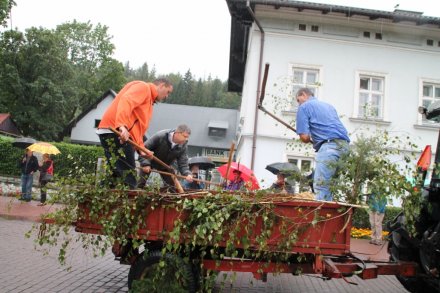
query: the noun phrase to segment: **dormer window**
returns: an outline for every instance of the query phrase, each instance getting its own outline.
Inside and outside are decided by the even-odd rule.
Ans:
[[[229,125],[228,121],[217,121],[211,120],[208,124],[208,135],[212,137],[225,137],[226,135],[227,130],[229,126]]]

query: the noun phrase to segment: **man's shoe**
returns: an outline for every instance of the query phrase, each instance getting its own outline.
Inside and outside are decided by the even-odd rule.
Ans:
[[[45,206],[47,204],[45,203],[41,203],[37,204],[37,206]]]

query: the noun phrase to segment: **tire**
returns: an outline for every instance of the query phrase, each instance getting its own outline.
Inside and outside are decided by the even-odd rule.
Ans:
[[[159,288],[168,288],[167,291],[179,289],[179,292],[187,292],[191,293],[196,292],[196,282],[192,268],[190,264],[185,263],[183,259],[176,255],[168,253],[164,255],[159,251],[153,251],[146,256],[140,255],[133,264],[130,269],[128,276],[128,288],[134,292],[142,292],[142,285],[144,289],[153,284]],[[166,264],[163,269],[159,269],[159,263],[163,258]],[[160,278],[154,279],[157,273],[165,273],[165,276],[161,276]],[[175,279],[177,274],[180,279]],[[147,292],[155,292],[151,290]]]
[[[390,255],[390,261],[410,261],[417,262],[420,266],[420,260],[417,251],[410,249],[410,244],[405,240],[396,232],[392,232],[392,237],[388,247],[388,251]],[[411,277],[405,277],[396,275],[396,277],[399,281],[409,292],[414,293],[437,293],[440,291],[434,286],[430,286],[431,281],[419,276]],[[395,239],[399,239],[399,245],[396,245]]]

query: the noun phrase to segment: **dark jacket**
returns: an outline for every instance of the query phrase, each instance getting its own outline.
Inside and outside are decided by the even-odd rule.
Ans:
[[[154,152],[154,156],[161,160],[168,165],[172,165],[176,161],[178,169],[181,174],[185,176],[191,173],[188,165],[187,146],[187,142],[182,145],[177,145],[171,150],[171,143],[168,138],[169,134],[175,131],[174,129],[172,130],[168,129],[166,130],[162,130],[158,132],[148,139],[144,144],[146,148]],[[169,171],[161,165],[153,160],[151,161],[140,156],[139,161],[142,167],[147,166],[151,166],[153,169]]]
[[[285,182],[285,183],[284,187],[282,187],[275,182],[275,184],[274,182],[270,188],[271,189],[276,192],[279,191],[283,191],[283,188],[287,193],[291,194],[294,194],[294,189],[292,185],[289,184],[291,183]]]
[[[35,172],[37,171],[39,167],[37,158],[33,155],[30,158],[24,162],[23,163],[23,159],[27,156],[25,154],[18,163],[19,168],[21,169],[21,173],[27,175],[31,173],[31,172]]]

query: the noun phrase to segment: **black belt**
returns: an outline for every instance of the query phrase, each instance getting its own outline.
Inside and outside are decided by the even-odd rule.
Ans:
[[[340,139],[326,139],[328,140],[323,140],[319,142],[316,146],[316,152],[318,152],[322,145],[326,143],[334,142],[338,141],[342,141],[346,142],[346,140]]]

